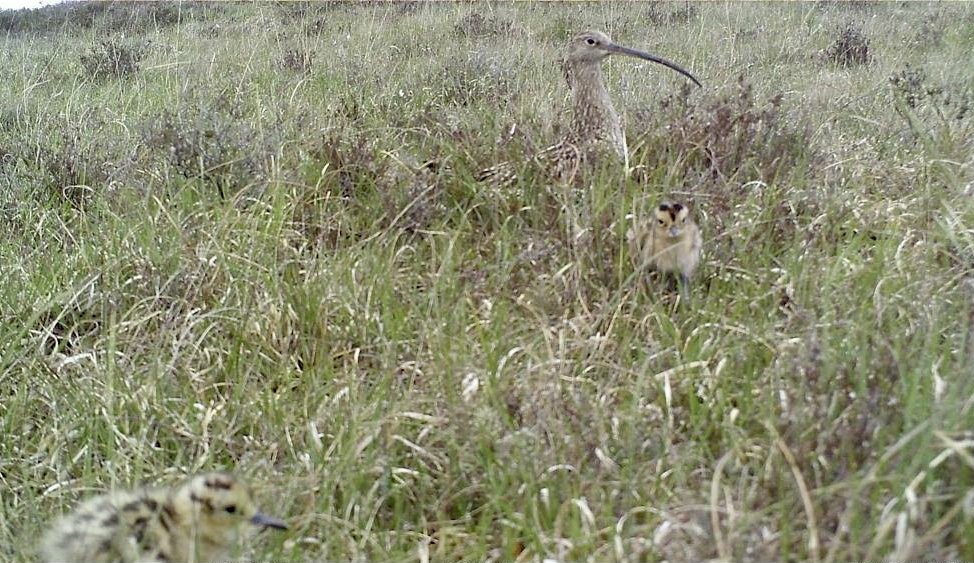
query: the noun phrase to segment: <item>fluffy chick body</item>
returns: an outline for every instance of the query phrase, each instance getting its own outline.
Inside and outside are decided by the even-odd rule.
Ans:
[[[203,563],[227,559],[230,547],[240,539],[241,525],[249,524],[286,530],[286,523],[258,512],[248,488],[228,473],[208,473],[195,476],[177,487],[113,492],[84,501],[72,512],[60,518],[42,538],[40,550],[42,560],[50,562],[83,561],[96,563],[165,562],[182,562]]]
[[[654,209],[651,222],[636,222],[627,234],[631,255],[638,268],[649,267],[664,273],[673,273],[679,276],[684,297],[688,297],[689,280],[699,264],[702,250],[702,237],[699,228],[689,216],[689,210],[685,205],[678,203],[663,203]]]

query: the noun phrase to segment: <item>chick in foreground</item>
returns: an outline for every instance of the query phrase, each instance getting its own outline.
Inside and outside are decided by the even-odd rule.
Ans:
[[[649,221],[636,221],[627,234],[631,255],[638,269],[649,267],[664,273],[672,273],[678,276],[684,301],[689,298],[689,280],[699,263],[702,249],[702,240],[700,229],[689,215],[688,207],[680,203],[663,203],[653,210],[653,218]]]
[[[207,473],[198,475],[173,488],[146,489],[137,491],[116,491],[90,499],[82,503],[72,512],[60,518],[42,538],[40,552],[42,559],[49,562],[81,561],[102,563],[165,562],[183,562],[204,563],[227,560],[231,546],[238,543],[244,525],[287,530],[285,522],[259,512],[247,487],[229,473]]]

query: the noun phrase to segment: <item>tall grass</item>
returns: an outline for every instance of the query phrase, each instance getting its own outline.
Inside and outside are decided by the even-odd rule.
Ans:
[[[268,512],[288,516],[289,534],[256,539],[250,557],[271,560],[783,560],[972,559],[974,246],[973,9],[964,3],[817,3],[811,4],[616,3],[600,4],[85,4],[0,16],[0,266],[0,559],[32,562],[35,538],[52,518],[84,496],[112,487],[176,481],[187,472],[228,467],[251,477]],[[626,118],[631,170],[612,163],[586,173],[580,189],[551,186],[526,156],[558,139],[569,116],[557,57],[565,39],[585,27],[605,30],[621,43],[656,52],[695,71],[706,87],[686,90],[677,74],[625,59],[605,65],[613,97]],[[688,201],[705,233],[705,255],[689,308],[662,282],[634,275],[624,242],[630,220],[667,196]],[[517,187],[500,191],[474,182],[475,171],[507,158],[523,170]],[[94,57],[139,55],[132,72],[105,75]],[[851,47],[869,55],[846,60]]]

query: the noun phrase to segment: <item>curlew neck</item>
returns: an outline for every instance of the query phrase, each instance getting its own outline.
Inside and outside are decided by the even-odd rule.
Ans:
[[[573,111],[572,136],[574,141],[584,145],[596,142],[608,142],[616,154],[622,159],[625,155],[625,142],[619,116],[614,108],[605,83],[600,62],[596,61],[576,61],[569,64],[566,73],[573,100]]]

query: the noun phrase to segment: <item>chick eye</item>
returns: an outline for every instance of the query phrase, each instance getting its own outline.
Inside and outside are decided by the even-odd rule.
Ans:
[[[664,221],[660,219],[659,221],[658,219],[658,225],[662,226],[664,225]]]
[[[593,46],[597,43],[594,39],[590,38],[587,38],[586,41],[587,44],[591,46]]]
[[[236,512],[236,508],[237,509],[235,505],[229,505],[225,507],[225,511],[228,513],[232,514]]]

